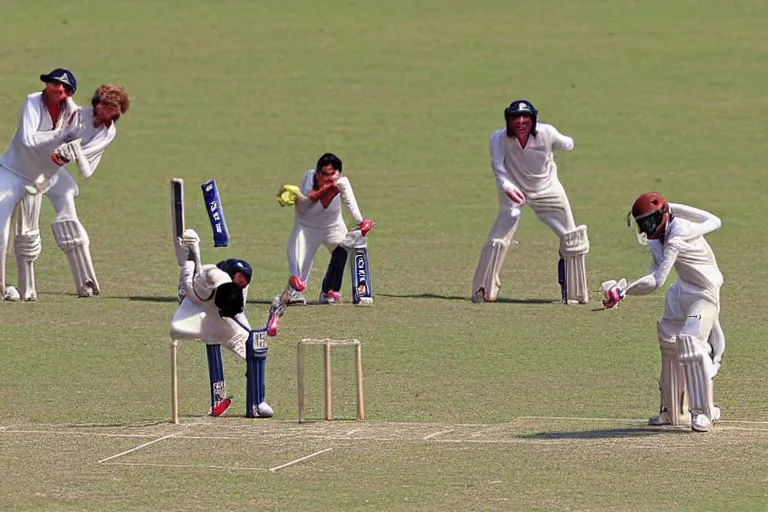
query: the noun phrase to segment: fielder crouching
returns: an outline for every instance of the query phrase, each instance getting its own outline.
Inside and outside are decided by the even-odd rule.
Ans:
[[[679,277],[666,293],[663,317],[658,322],[658,337],[661,351],[660,396],[660,415],[649,418],[650,425],[671,425],[690,424],[693,431],[707,431],[721,415],[720,409],[714,405],[713,378],[718,374],[725,346],[725,338],[719,322],[720,302],[720,291],[723,281],[714,253],[703,236],[721,227],[721,220],[711,213],[681,204],[667,203],[661,195],[654,191],[638,196],[628,217],[628,222],[635,222],[640,242],[649,246],[653,262],[652,272],[626,286],[626,280],[605,282],[603,304],[608,308],[616,306],[628,295],[647,295],[662,287],[674,267]],[[685,410],[685,389],[688,393],[689,411]]]
[[[200,265],[199,235],[193,230],[187,229],[180,242],[187,252],[187,259],[181,269],[180,281],[184,289],[185,296],[172,320],[170,334],[173,339],[201,340],[206,343],[211,390],[211,416],[221,416],[231,404],[231,399],[227,397],[220,347],[224,346],[247,362],[247,392],[246,417],[273,417],[273,410],[265,400],[265,364],[267,348],[267,328],[252,330],[243,312],[249,284],[252,276],[252,268],[246,261],[235,259],[225,260],[216,265]],[[275,335],[277,330],[272,328],[270,334]],[[250,342],[256,347],[247,347]]]
[[[505,126],[489,135],[491,163],[498,190],[499,211],[482,251],[473,281],[471,298],[473,302],[491,302],[497,299],[500,286],[499,274],[510,245],[513,241],[524,205],[530,206],[536,216],[550,228],[560,239],[558,278],[563,303],[577,302],[583,304],[588,302],[586,271],[586,255],[589,250],[586,225],[576,225],[567,195],[557,176],[557,169],[552,150],[572,151],[574,144],[573,139],[561,134],[553,126],[537,121],[538,110],[527,100],[515,100],[504,110]]]

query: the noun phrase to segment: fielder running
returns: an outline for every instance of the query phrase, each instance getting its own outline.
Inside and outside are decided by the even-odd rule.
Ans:
[[[8,150],[0,158],[0,291],[4,300],[36,300],[33,266],[41,251],[39,220],[42,196],[51,187],[51,178],[59,172],[60,166],[52,160],[52,153],[63,143],[77,139],[77,107],[71,98],[78,86],[73,72],[63,68],[59,68],[39,77],[45,84],[45,90],[28,95],[21,110],[17,128]],[[21,201],[22,207],[16,215],[14,247],[17,261],[20,293],[14,288],[6,284],[6,258],[11,226],[11,217]]]
[[[280,200],[282,205],[295,205],[295,221],[287,246],[287,254],[290,274],[299,276],[305,283],[308,279],[317,250],[321,244],[326,246],[331,253],[331,257],[327,271],[322,284],[319,300],[320,304],[335,304],[341,301],[340,291],[348,253],[346,246],[348,231],[342,216],[341,201],[343,201],[364,237],[375,224],[370,220],[365,220],[360,211],[348,177],[342,177],[342,159],[331,153],[325,153],[318,159],[315,169],[306,170],[300,187],[285,185],[277,196],[287,196],[287,200]],[[296,293],[292,299],[290,304],[306,305],[306,299],[303,293]]]
[[[649,419],[651,425],[667,425],[690,424],[693,431],[708,431],[713,421],[720,419],[721,410],[714,405],[713,378],[718,374],[725,346],[725,338],[719,323],[720,294],[723,278],[712,250],[703,236],[721,227],[721,220],[711,213],[681,204],[667,203],[661,195],[650,191],[638,197],[629,214],[636,224],[639,241],[649,246],[653,262],[651,273],[627,285],[625,280],[604,282],[604,305],[608,308],[616,306],[628,295],[647,295],[661,288],[674,267],[679,279],[666,291],[664,313],[657,326],[661,353],[660,394],[660,414]],[[690,417],[684,409],[686,382],[688,394]]]
[[[584,304],[588,302],[586,271],[586,255],[589,250],[586,225],[576,225],[566,193],[558,179],[553,150],[571,151],[575,145],[572,139],[559,133],[553,126],[537,121],[538,110],[527,100],[515,100],[504,111],[506,126],[490,134],[491,165],[498,189],[499,211],[482,251],[474,277],[471,298],[473,302],[491,302],[497,299],[500,286],[499,273],[518,226],[523,206],[529,205],[537,217],[546,224],[560,239],[558,278],[563,303],[577,302]]]

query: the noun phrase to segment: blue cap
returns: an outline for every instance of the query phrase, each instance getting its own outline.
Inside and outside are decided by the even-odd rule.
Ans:
[[[40,75],[40,80],[46,83],[60,83],[68,87],[74,95],[77,89],[77,82],[74,75],[70,70],[63,68],[57,68],[47,74]]]

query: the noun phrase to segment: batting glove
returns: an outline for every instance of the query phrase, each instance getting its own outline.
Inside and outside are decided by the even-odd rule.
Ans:
[[[368,219],[364,219],[366,220],[361,221],[358,227],[359,227],[360,230],[363,236],[366,236],[370,230],[374,227],[375,224],[373,220]]]

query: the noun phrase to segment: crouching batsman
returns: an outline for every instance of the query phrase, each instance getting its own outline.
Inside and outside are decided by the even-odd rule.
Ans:
[[[276,336],[280,317],[284,309],[277,298],[273,302],[266,328],[252,329],[244,314],[244,307],[253,270],[246,261],[238,259],[227,259],[217,264],[201,265],[199,237],[195,230],[189,229],[183,232],[180,243],[188,255],[181,268],[180,281],[184,287],[185,295],[172,320],[170,334],[173,339],[201,340],[206,344],[211,390],[211,416],[221,416],[231,404],[231,399],[227,397],[221,352],[222,344],[247,363],[246,417],[273,417],[273,411],[265,399],[265,368],[268,336]],[[304,284],[293,275],[289,287],[303,289]],[[284,302],[289,294],[284,293]]]
[[[603,282],[604,297],[603,304],[608,308],[614,307],[628,295],[647,295],[663,286],[672,269],[676,270],[678,278],[666,293],[663,317],[658,322],[658,337],[661,351],[660,398],[660,413],[649,420],[651,425],[669,425],[690,424],[694,431],[708,431],[713,421],[720,419],[720,409],[713,404],[713,378],[718,374],[725,346],[725,338],[719,322],[720,294],[723,278],[712,249],[703,236],[721,227],[720,219],[709,212],[681,204],[667,203],[661,195],[650,191],[637,198],[628,217],[628,222],[636,225],[640,242],[649,246],[653,262],[651,273],[627,285],[625,280]],[[685,411],[686,389],[689,406]]]

